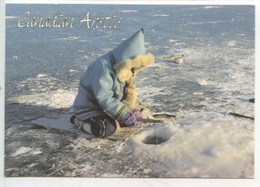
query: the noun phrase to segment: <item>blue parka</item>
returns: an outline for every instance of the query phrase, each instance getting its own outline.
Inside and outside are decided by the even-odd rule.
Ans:
[[[80,80],[78,89],[78,93],[73,104],[72,110],[75,114],[84,113],[82,120],[86,119],[90,117],[98,116],[106,113],[112,117],[120,122],[127,113],[131,111],[125,104],[121,101],[124,95],[124,88],[126,83],[118,80],[115,69],[114,67],[119,64],[123,62],[127,59],[131,59],[138,55],[145,55],[144,38],[144,31],[142,28],[129,38],[121,43],[113,50],[109,52],[97,59],[92,63],[88,67],[86,71]]]

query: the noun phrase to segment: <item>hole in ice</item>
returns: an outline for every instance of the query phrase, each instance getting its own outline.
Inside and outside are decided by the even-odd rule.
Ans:
[[[158,126],[160,127],[152,127],[152,129],[147,129],[139,134],[136,135],[134,139],[135,142],[138,142],[142,144],[151,145],[158,145],[167,142],[174,134],[174,133],[171,128],[167,127],[163,126],[165,127]]]
[[[165,142],[169,140],[167,138],[154,135],[146,137],[143,141],[144,144],[152,144],[157,145]]]
[[[169,140],[170,138],[170,136],[166,136],[165,134],[158,134],[158,132],[153,133],[155,134],[150,135],[145,138],[144,137],[143,143],[146,144],[152,144],[157,145],[165,142]]]

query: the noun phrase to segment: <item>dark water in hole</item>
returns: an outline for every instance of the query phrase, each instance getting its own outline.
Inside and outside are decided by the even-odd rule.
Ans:
[[[145,144],[152,144],[157,145],[165,142],[169,140],[168,139],[160,137],[161,136],[157,136],[153,135],[154,136],[149,136],[142,142]]]

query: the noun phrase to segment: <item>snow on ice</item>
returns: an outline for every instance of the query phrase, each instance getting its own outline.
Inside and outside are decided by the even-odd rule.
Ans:
[[[254,153],[254,143],[252,137],[253,126],[249,120],[241,120],[237,123],[233,119],[222,114],[200,112],[189,116],[184,119],[175,121],[170,121],[165,125],[156,126],[143,131],[134,137],[127,143],[127,147],[133,150],[133,155],[144,162],[151,163],[150,169],[155,170],[164,174],[160,177],[183,177],[187,176],[192,177],[215,177],[219,178],[246,177],[253,178],[253,168],[249,166],[254,163],[253,157]],[[149,144],[149,138],[150,137],[151,141]]]

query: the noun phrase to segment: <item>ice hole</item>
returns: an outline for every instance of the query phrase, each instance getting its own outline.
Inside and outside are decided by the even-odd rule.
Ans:
[[[143,143],[146,144],[152,144],[157,145],[165,142],[168,141],[168,138],[163,137],[163,138],[159,136],[153,135],[154,136],[149,136],[144,139]]]
[[[169,140],[171,136],[170,134],[167,134],[156,131],[156,133],[155,131],[152,135],[148,135],[145,139],[144,137],[143,143],[146,144],[152,144],[157,145],[165,142]]]

